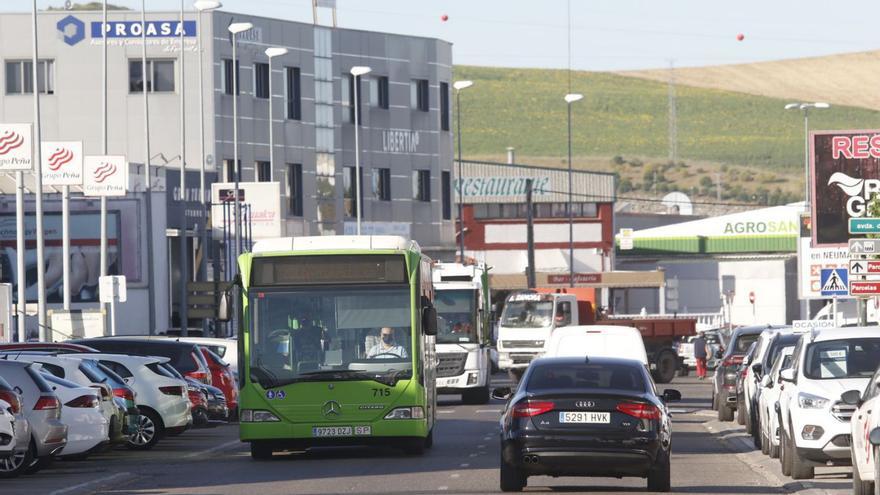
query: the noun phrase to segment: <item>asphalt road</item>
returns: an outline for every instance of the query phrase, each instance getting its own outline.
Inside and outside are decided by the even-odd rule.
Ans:
[[[498,421],[501,403],[467,407],[453,396],[443,396],[433,449],[421,457],[410,457],[394,450],[337,449],[301,454],[278,455],[270,462],[252,462],[245,444],[238,443],[236,425],[193,431],[165,440],[149,453],[120,450],[93,456],[85,461],[59,462],[38,474],[0,482],[0,494],[62,494],[75,495],[92,493],[156,495],[185,494],[240,494],[245,495],[367,493],[498,493]],[[681,390],[684,401],[673,405],[674,420],[672,472],[674,492],[696,494],[770,494],[774,493],[841,494],[851,491],[847,469],[818,469],[820,480],[806,484],[792,481],[779,475],[778,463],[750,450],[741,429],[733,423],[718,423],[709,408],[710,385],[690,378],[679,378],[667,387]],[[588,493],[594,494],[644,492],[646,483],[641,479],[570,478],[530,477],[526,491]]]

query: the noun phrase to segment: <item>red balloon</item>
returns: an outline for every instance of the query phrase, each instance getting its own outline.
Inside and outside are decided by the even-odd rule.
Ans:
[[[441,19],[444,23],[445,22],[448,20],[449,16],[445,14],[444,13],[441,17]]]
[[[737,35],[736,38],[739,41],[743,41],[745,37],[744,34],[741,33]]]

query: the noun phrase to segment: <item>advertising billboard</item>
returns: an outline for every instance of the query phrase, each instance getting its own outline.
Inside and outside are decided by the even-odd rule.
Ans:
[[[248,224],[242,233],[246,235],[245,229],[250,229],[254,240],[280,237],[282,233],[281,220],[281,194],[279,182],[239,182],[239,201],[243,208],[241,217],[242,221]],[[215,238],[221,237],[227,228],[231,235],[235,233],[234,212],[232,205],[234,201],[234,183],[213,183],[211,187],[211,220],[214,231]],[[229,206],[224,209],[224,203]],[[249,220],[247,214],[248,210],[250,214]]]
[[[128,188],[128,165],[124,156],[86,156],[84,160],[83,185],[83,195],[88,196],[125,196]]]
[[[847,131],[817,131],[810,134],[812,193],[812,234],[813,246],[828,246],[845,245],[850,238],[862,236],[849,234],[849,218],[868,218],[868,203],[873,195],[880,193],[880,130],[851,130]]]
[[[32,159],[33,150],[32,139],[32,124],[0,124],[0,171],[27,170],[32,170],[33,166]]]
[[[48,186],[63,185],[74,186],[81,185],[83,181],[83,145],[81,141],[63,142],[49,142],[43,141],[41,145],[42,175],[43,185]]]

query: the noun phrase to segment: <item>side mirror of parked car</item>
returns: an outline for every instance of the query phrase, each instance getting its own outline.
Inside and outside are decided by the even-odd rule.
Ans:
[[[773,387],[773,383],[771,378],[769,375],[765,375],[764,377],[763,375],[761,382],[761,386],[765,388],[771,388]]]
[[[857,390],[850,390],[841,394],[841,400],[846,404],[855,406],[859,406],[861,403],[861,391]]]
[[[680,401],[682,397],[680,391],[673,389],[665,389],[663,392],[662,397],[665,402],[673,402]]]
[[[512,392],[510,387],[500,387],[494,389],[491,394],[491,398],[499,400],[508,400],[510,397]]]
[[[794,380],[794,370],[790,368],[781,371],[779,376],[781,381],[793,382]]]
[[[763,373],[763,367],[761,363],[756,363],[751,366],[752,371],[757,374],[759,375]]]
[[[880,445],[880,427],[875,427],[877,428],[872,429],[869,435],[869,441],[872,445],[876,446]]]

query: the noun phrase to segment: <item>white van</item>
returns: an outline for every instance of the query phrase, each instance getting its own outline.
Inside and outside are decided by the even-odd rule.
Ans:
[[[612,357],[637,360],[648,366],[648,360],[641,334],[637,328],[631,327],[607,325],[588,325],[558,328],[554,330],[549,341],[545,346],[545,357]]]

